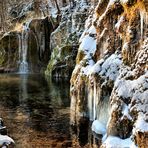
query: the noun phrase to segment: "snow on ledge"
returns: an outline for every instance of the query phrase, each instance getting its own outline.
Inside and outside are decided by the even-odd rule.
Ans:
[[[139,113],[138,118],[135,124],[135,129],[134,127],[133,132],[134,134],[138,132],[139,131],[144,132],[148,132],[148,121],[147,123],[144,119],[144,115],[141,111],[141,113]]]
[[[103,146],[109,148],[138,148],[131,139],[132,138],[122,139],[118,137],[112,136],[108,136],[106,140],[103,142]]]
[[[97,120],[95,120],[92,124],[92,132],[93,130],[96,134],[105,135],[106,131],[106,126],[99,121]]]
[[[1,146],[5,143],[9,145],[9,144],[14,143],[15,143],[13,139],[8,136],[4,135],[0,135],[0,146]]]

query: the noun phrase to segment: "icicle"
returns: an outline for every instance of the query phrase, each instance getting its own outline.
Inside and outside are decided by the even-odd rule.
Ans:
[[[142,11],[141,13],[140,11],[140,20],[141,24],[140,22],[141,26],[141,39],[143,39],[144,33],[144,22],[146,24],[146,28],[147,30],[148,21],[148,17],[147,13]]]
[[[90,120],[93,120],[93,92],[91,88],[90,89],[88,95],[88,108],[89,116]]]
[[[102,101],[101,100],[98,106],[97,117],[97,119],[98,121],[105,125],[107,125],[107,122],[109,118],[109,111],[108,113],[109,107],[109,96],[105,96],[107,97],[104,97]]]
[[[93,101],[94,99],[93,112],[93,120],[97,119],[96,118],[96,110],[97,96],[97,92],[96,83],[94,81],[94,97]]]
[[[93,85],[92,87],[90,83],[90,85],[88,93],[88,111],[90,120],[94,121],[95,119],[96,121],[97,115],[97,110],[98,98],[97,94],[98,96],[97,91],[97,85],[95,81],[93,79],[94,83],[93,81]]]
[[[143,39],[143,32],[144,20],[144,13],[142,12],[140,12],[140,18],[141,30],[141,39]]]
[[[146,12],[145,16],[145,20],[147,26],[148,24],[148,14]]]
[[[91,113],[92,109],[92,97],[91,93],[92,94],[90,89],[90,92],[88,94],[88,111],[90,120],[92,120],[92,111]]]

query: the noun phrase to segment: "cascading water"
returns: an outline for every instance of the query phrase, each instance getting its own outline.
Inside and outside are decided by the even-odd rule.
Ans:
[[[29,70],[28,69],[27,55],[28,45],[28,40],[29,30],[29,26],[30,22],[28,22],[23,25],[23,29],[21,33],[20,35],[19,33],[19,73],[26,74],[24,73],[28,73]]]

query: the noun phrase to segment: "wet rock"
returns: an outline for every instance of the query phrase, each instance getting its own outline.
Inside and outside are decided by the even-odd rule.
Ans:
[[[17,32],[11,32],[3,36],[0,40],[0,47],[1,51],[0,58],[0,63],[1,71],[4,72],[9,71],[7,72],[12,71],[14,70],[15,71],[16,66],[17,68],[18,54],[18,43]]]

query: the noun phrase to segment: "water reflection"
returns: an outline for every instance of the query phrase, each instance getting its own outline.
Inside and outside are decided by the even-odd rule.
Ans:
[[[78,148],[84,147],[93,148],[98,147],[96,136],[93,135],[90,129],[90,123],[87,119],[82,118],[76,126],[70,126],[70,113],[69,108],[70,104],[69,91],[69,83],[65,81],[59,80],[46,79],[41,75],[26,75],[10,74],[8,75],[0,75],[0,117],[3,118],[8,129],[8,134],[15,140],[16,144],[16,148],[65,148],[69,147]]]
[[[101,144],[101,138],[103,138],[99,136],[101,135],[98,135],[92,132],[91,128],[92,122],[90,122],[88,118],[82,117],[82,119],[81,117],[77,123],[77,125],[72,125],[71,128],[71,133],[73,141],[77,142],[76,143],[76,145],[72,145],[76,148],[78,147],[78,148],[82,147],[83,148],[99,148]]]
[[[19,91],[20,89],[19,96],[20,94],[19,98],[21,102],[22,101],[26,99],[27,98],[28,98],[27,84],[28,79],[28,75],[20,75],[20,84]]]
[[[56,82],[50,79],[51,80],[46,81],[43,75],[12,75],[0,75],[0,116],[4,119],[6,127],[9,129],[8,134],[14,139],[16,143],[16,147],[21,148],[27,148],[40,146],[43,147],[52,147],[52,143],[56,143],[56,140],[62,141],[70,139],[70,134],[67,129],[69,129],[69,106],[70,102],[69,95],[69,83],[61,81]]]

